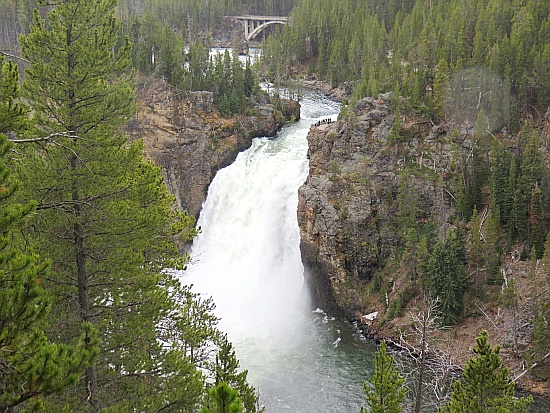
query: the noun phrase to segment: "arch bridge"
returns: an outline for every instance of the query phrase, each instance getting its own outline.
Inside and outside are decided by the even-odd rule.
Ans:
[[[288,20],[288,17],[272,16],[260,16],[248,15],[246,16],[233,16],[238,20],[243,21],[244,27],[244,33],[246,41],[254,40],[264,29],[270,26],[278,24],[281,25],[285,24]]]

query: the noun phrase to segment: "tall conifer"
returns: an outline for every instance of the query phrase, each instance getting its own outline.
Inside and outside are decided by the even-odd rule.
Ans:
[[[36,131],[41,135],[64,133],[70,137],[27,148],[25,152],[27,168],[22,169],[26,195],[39,200],[31,238],[35,250],[52,261],[52,272],[43,284],[54,298],[51,318],[56,341],[67,344],[76,343],[82,322],[91,323],[99,332],[101,351],[96,363],[86,369],[85,377],[71,392],[51,403],[70,406],[71,411],[95,412],[105,409],[109,411],[179,411],[193,409],[202,391],[201,376],[189,360],[180,339],[169,343],[159,340],[157,329],[164,318],[175,312],[172,296],[179,286],[163,269],[168,266],[177,266],[180,260],[176,243],[170,238],[193,224],[187,215],[174,212],[173,198],[167,192],[160,169],[142,160],[142,142],[129,143],[118,130],[135,112],[135,89],[129,65],[130,48],[127,42],[117,48],[119,28],[114,16],[115,0],[62,0],[48,14],[46,23],[37,12],[29,34],[21,38],[22,53],[32,63],[25,73],[24,93],[35,115]]]
[[[514,383],[510,381],[508,368],[504,366],[499,353],[499,346],[491,347],[488,341],[488,335],[486,331],[482,331],[476,341],[476,346],[473,350],[475,356],[468,361],[463,373],[463,379],[454,382],[451,398],[444,407],[439,410],[440,413],[461,413],[465,412],[480,413],[498,412],[503,413],[526,413],[532,400],[532,396],[517,399],[514,395]]]
[[[15,202],[18,183],[12,176],[8,160],[12,153],[12,144],[3,133],[17,131],[27,117],[21,104],[15,102],[18,95],[18,75],[16,66],[0,58],[0,267],[0,411],[8,413],[26,408],[39,409],[43,396],[60,392],[76,381],[97,354],[95,333],[90,324],[84,324],[77,347],[53,344],[42,329],[50,306],[50,301],[41,286],[43,279],[48,276],[48,264],[25,250],[25,244],[19,235],[35,208],[37,202],[31,201],[24,205]],[[86,339],[90,341],[89,352],[84,347]]]
[[[456,229],[453,234],[449,234],[444,241],[436,244],[433,251],[430,255],[426,272],[426,285],[431,297],[438,300],[438,309],[442,314],[442,320],[445,325],[449,325],[456,324],[460,313],[463,307],[463,300],[467,285],[467,273],[465,265],[466,261],[465,242],[463,233],[460,229]]]
[[[387,346],[385,342],[382,342],[378,351],[375,356],[375,370],[373,376],[368,380],[368,384],[364,382],[364,389],[368,410],[361,406],[361,413],[398,413],[402,412],[405,395],[406,391],[403,385],[404,381],[395,366],[393,357],[387,354]]]

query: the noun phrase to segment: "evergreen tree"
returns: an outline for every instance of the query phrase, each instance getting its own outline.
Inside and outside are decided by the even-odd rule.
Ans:
[[[24,205],[15,202],[18,184],[11,174],[8,160],[12,152],[12,146],[4,132],[17,131],[25,121],[25,112],[22,106],[14,101],[18,95],[18,80],[17,67],[10,62],[4,62],[0,58],[0,92],[1,96],[0,111],[0,411],[10,413],[25,408],[40,410],[43,396],[61,392],[77,381],[85,369],[97,355],[97,337],[90,323],[83,325],[77,346],[56,345],[50,341],[43,330],[44,322],[50,307],[50,302],[41,286],[43,279],[48,276],[48,264],[39,260],[37,256],[24,251],[24,243],[19,234],[26,224],[27,219],[37,206],[34,200]],[[93,343],[87,351],[85,343],[86,339]]]
[[[245,412],[257,412],[256,407],[258,403],[258,398],[253,387],[248,384],[247,380],[248,370],[238,372],[239,364],[232,345],[224,336],[221,341],[219,351],[216,356],[215,375],[216,385],[226,383],[237,391]]]
[[[487,266],[486,275],[486,284],[500,284],[504,281],[500,270],[501,261],[500,256],[502,253],[501,237],[502,231],[500,221],[501,221],[500,216],[499,209],[491,203],[490,205],[486,222],[486,241],[485,256],[484,260]]]
[[[508,229],[511,221],[511,216],[513,205],[513,190],[509,186],[509,182],[510,170],[512,162],[512,158],[510,154],[498,140],[494,138],[491,148],[491,171],[490,182],[491,202],[499,209],[501,222]]]
[[[438,301],[438,309],[442,315],[442,322],[446,325],[452,325],[457,323],[459,315],[463,307],[463,299],[467,284],[467,278],[465,250],[465,242],[462,230],[456,229],[453,234],[449,234],[444,241],[437,244],[429,258],[426,271],[426,285],[431,297]]]
[[[209,391],[210,400],[207,406],[206,406],[201,409],[201,413],[239,413],[243,412],[242,404],[237,391],[233,389],[226,383],[221,382]]]
[[[531,242],[531,250],[535,252],[534,256],[538,259],[542,259],[544,252],[544,244],[546,233],[544,222],[545,217],[544,215],[543,198],[541,189],[537,186],[532,190],[529,208],[529,218]]]
[[[465,412],[478,413],[488,413],[492,412],[507,413],[526,413],[532,400],[531,396],[524,398],[515,398],[514,393],[515,384],[509,380],[509,369],[503,363],[499,353],[499,346],[491,347],[488,341],[488,335],[486,331],[482,331],[476,341],[476,346],[473,350],[475,356],[469,360],[464,370],[462,379],[454,382],[450,400],[438,412],[443,413],[461,413]]]
[[[447,90],[446,91],[449,75],[449,69],[446,60],[442,58],[437,65],[433,89],[434,110],[436,117],[441,118],[445,116],[445,103],[448,97],[446,96]]]
[[[21,129],[26,120],[26,115],[24,106],[17,100],[18,94],[18,73],[17,66],[10,61],[4,61],[4,57],[0,55],[0,133],[4,133]]]
[[[361,413],[398,413],[402,412],[405,395],[406,391],[403,385],[404,381],[395,366],[393,357],[387,354],[386,347],[386,343],[382,342],[378,351],[375,356],[375,370],[373,375],[368,381],[364,383],[364,390],[368,409],[361,407]]]
[[[520,239],[526,241],[527,253],[533,242],[538,247],[540,255],[542,255],[543,238],[547,228],[545,224],[546,217],[541,209],[541,203],[544,196],[540,189],[547,173],[542,154],[539,134],[530,122],[526,122],[519,133],[519,142],[520,156],[518,172],[515,180],[513,206],[513,215],[515,231]]]
[[[38,254],[52,261],[52,271],[44,285],[54,299],[50,319],[52,323],[51,334],[58,343],[73,344],[79,339],[80,324],[89,323],[99,330],[100,354],[95,363],[86,369],[85,376],[67,395],[51,401],[52,405],[66,405],[73,411],[134,411],[146,408],[150,411],[177,411],[194,409],[202,392],[202,379],[178,342],[168,343],[159,340],[157,328],[174,310],[171,294],[177,284],[163,268],[180,266],[181,262],[174,236],[187,233],[193,222],[187,215],[175,212],[173,199],[168,193],[159,168],[142,160],[142,142],[128,143],[119,128],[135,113],[135,90],[129,66],[130,48],[126,42],[117,47],[119,28],[114,16],[115,0],[86,1],[63,0],[48,13],[46,23],[37,12],[29,34],[21,38],[22,53],[31,63],[23,87],[24,94],[35,115],[37,134],[47,135],[53,132],[69,134],[69,138],[24,150],[26,168],[20,168],[25,184],[25,195],[38,200],[37,210],[29,238]],[[96,344],[91,342],[84,347],[91,352]]]
[[[256,87],[256,82],[254,74],[251,67],[250,59],[247,59],[245,68],[244,77],[244,92],[247,97],[250,97],[253,93]]]
[[[525,185],[527,185],[526,191],[530,192],[535,186],[540,184],[545,174],[545,168],[541,146],[540,137],[538,131],[534,128],[533,123],[529,121],[524,124],[519,134],[519,144],[521,152],[521,166],[520,164],[521,173],[525,180]]]

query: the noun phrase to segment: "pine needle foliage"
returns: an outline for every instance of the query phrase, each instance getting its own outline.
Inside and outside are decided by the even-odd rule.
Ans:
[[[185,264],[185,256],[180,255],[177,240],[187,241],[193,234],[194,220],[186,214],[176,211],[173,197],[168,193],[160,168],[143,160],[143,142],[129,142],[119,129],[135,114],[135,87],[130,62],[130,44],[119,39],[119,26],[114,16],[116,0],[63,0],[56,3],[44,19],[36,12],[29,34],[20,38],[23,54],[32,64],[27,70],[22,92],[34,114],[34,136],[64,133],[55,140],[21,148],[22,164],[19,173],[24,180],[23,197],[38,199],[37,212],[27,233],[30,245],[42,256],[52,261],[52,271],[42,285],[53,298],[50,318],[52,339],[63,345],[76,345],[83,321],[98,330],[100,352],[94,364],[87,368],[83,379],[75,383],[71,390],[48,400],[50,410],[64,405],[70,411],[114,413],[135,411],[162,412],[194,411],[204,391],[204,380],[187,353],[185,330],[171,331],[170,341],[163,341],[160,329],[168,318],[181,312],[173,298],[180,292],[179,282],[165,268],[178,268]]]
[[[18,73],[15,65],[0,58],[0,178],[0,412],[8,412],[32,410],[41,411],[43,396],[58,393],[76,382],[97,355],[97,336],[90,323],[85,323],[80,330],[76,347],[50,342],[43,328],[50,308],[50,301],[41,285],[43,280],[49,273],[49,264],[25,249],[25,244],[20,235],[29,218],[35,211],[36,201],[31,201],[24,204],[16,202],[18,183],[11,172],[12,144],[3,132],[18,131],[26,121],[25,107],[16,102],[18,95]]]
[[[488,341],[488,335],[487,331],[482,331],[476,340],[476,345],[473,350],[475,356],[469,360],[464,370],[462,379],[456,381],[453,385],[451,397],[445,406],[440,409],[438,413],[526,413],[532,401],[532,396],[519,398],[515,397],[515,385],[509,378],[509,369],[504,365],[499,353],[500,346],[491,347]]]
[[[403,385],[404,381],[395,366],[393,357],[387,353],[387,347],[386,342],[382,342],[378,351],[375,356],[375,370],[373,375],[368,381],[364,383],[364,392],[368,409],[361,407],[361,413],[399,413],[403,411],[403,406],[406,390]]]

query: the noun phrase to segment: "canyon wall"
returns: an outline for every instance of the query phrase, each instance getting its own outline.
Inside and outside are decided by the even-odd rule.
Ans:
[[[232,163],[238,154],[249,147],[253,138],[263,136],[274,136],[284,123],[300,117],[300,108],[297,102],[282,99],[275,105],[267,94],[263,94],[247,108],[246,114],[228,118],[223,118],[213,104],[211,92],[193,92],[184,94],[166,83],[159,80],[142,78],[138,84],[138,93],[137,97],[138,115],[127,124],[126,131],[133,139],[144,139],[145,156],[156,164],[162,166],[168,188],[175,197],[179,208],[187,211],[191,215],[198,217],[210,183],[218,170]]]

